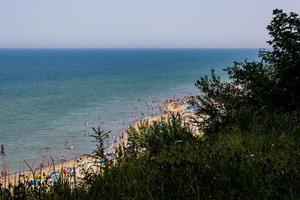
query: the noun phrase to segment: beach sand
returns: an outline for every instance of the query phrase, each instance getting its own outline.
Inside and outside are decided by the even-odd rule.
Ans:
[[[43,177],[42,174],[48,175],[54,172],[63,172],[67,169],[74,169],[86,163],[96,162],[92,158],[86,155],[84,155],[74,160],[62,161],[53,165],[53,163],[46,167],[42,167],[35,169],[34,173],[30,170],[20,173],[11,174],[5,177],[0,178],[0,185],[4,186],[8,186],[8,184],[15,185],[21,180],[31,180],[35,177]],[[186,112],[186,107],[180,103],[180,99],[174,99],[168,100],[164,103],[163,109],[161,114],[143,119],[136,122],[130,126],[137,128],[139,124],[143,121],[148,121],[149,124],[152,124],[154,122],[167,119],[173,114],[177,114],[184,115]],[[128,136],[124,130],[119,137],[119,140],[117,144],[109,146],[105,151],[105,154],[113,152],[116,152],[119,146],[123,146],[127,144]]]

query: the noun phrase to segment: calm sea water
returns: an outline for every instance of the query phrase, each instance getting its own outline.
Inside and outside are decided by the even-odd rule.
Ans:
[[[85,136],[91,133],[91,127],[98,126],[112,131],[111,135],[117,135],[130,123],[136,118],[140,118],[150,114],[152,110],[148,110],[145,101],[150,104],[154,98],[161,99],[198,92],[194,86],[195,81],[201,76],[209,73],[210,68],[214,68],[223,76],[222,68],[231,65],[234,60],[242,61],[246,58],[250,60],[257,59],[257,49],[252,49],[0,49],[0,143],[5,145],[6,159],[11,169],[15,170],[24,168],[23,159],[29,160],[31,164],[37,166],[38,161],[47,155],[51,155],[55,158],[64,155],[73,157],[89,151],[94,147],[89,138]],[[64,144],[66,140],[76,147],[72,150],[66,150]],[[49,146],[51,148],[46,151],[45,146]]]

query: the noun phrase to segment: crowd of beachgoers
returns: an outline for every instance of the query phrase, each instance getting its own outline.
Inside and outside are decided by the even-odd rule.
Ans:
[[[105,149],[105,158],[96,159],[87,154],[81,156],[75,159],[67,160],[64,156],[56,162],[51,158],[51,162],[43,163],[38,167],[33,170],[25,160],[28,169],[27,171],[10,174],[8,174],[8,170],[2,169],[0,179],[0,187],[7,187],[11,185],[16,185],[20,183],[25,183],[37,189],[40,185],[46,186],[50,186],[61,179],[66,179],[73,183],[75,180],[80,181],[88,173],[92,173],[97,174],[101,172],[99,171],[106,160],[113,160],[118,156],[117,151],[120,146],[126,146],[128,138],[125,130],[118,135],[120,136],[114,137],[113,143]],[[146,120],[150,123],[161,120],[166,120],[172,114],[180,114],[184,122],[189,125],[191,129],[193,129],[195,133],[202,133],[194,121],[195,117],[193,107],[188,103],[193,96],[186,96],[183,98],[173,98],[165,100],[161,106],[160,113],[156,115],[152,115],[146,118],[141,119],[137,119],[129,126],[137,127],[141,121]],[[70,144],[64,144],[67,146]]]

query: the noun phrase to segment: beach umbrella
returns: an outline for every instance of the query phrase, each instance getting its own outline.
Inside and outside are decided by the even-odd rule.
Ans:
[[[114,153],[112,152],[108,152],[106,155],[109,157],[114,155]]]
[[[116,153],[112,152],[110,152],[106,154],[108,157],[116,157]]]
[[[49,176],[49,180],[50,180],[54,183],[58,182],[60,177],[60,173],[58,172],[52,172]]]

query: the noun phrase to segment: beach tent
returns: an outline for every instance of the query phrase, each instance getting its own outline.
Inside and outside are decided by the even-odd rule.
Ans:
[[[60,177],[60,173],[58,172],[53,172],[49,175],[48,180],[54,183],[57,183],[58,182]]]

